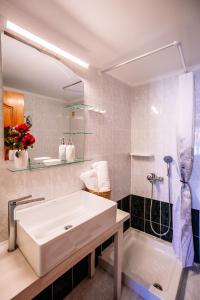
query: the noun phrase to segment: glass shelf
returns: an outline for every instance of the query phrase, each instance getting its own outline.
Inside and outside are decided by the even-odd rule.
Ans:
[[[89,132],[65,132],[62,134],[69,135],[89,135],[93,133]]]
[[[8,167],[8,170],[12,172],[16,172],[29,170],[29,171],[37,169],[41,169],[55,167],[67,165],[78,163],[82,163],[84,162],[91,161],[91,159],[76,159],[73,161],[62,161],[56,164],[49,165],[45,165],[43,162],[37,163],[32,163],[31,161],[31,163],[27,168],[23,169],[17,169],[13,166],[14,167]]]
[[[73,104],[65,106],[65,108],[72,110],[90,110],[94,109],[94,107],[90,105],[85,104],[81,103],[83,104]]]
[[[101,114],[105,114],[106,112],[106,110],[95,108],[94,106],[81,103],[82,104],[73,104],[65,106],[65,108],[73,111],[76,110],[90,111]]]

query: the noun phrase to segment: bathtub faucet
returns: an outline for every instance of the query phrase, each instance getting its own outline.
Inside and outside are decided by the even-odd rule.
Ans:
[[[157,181],[162,182],[163,182],[164,178],[163,177],[159,177],[154,173],[149,173],[151,174],[147,175],[147,180],[152,184],[153,182],[153,184],[157,182]]]
[[[15,213],[15,209],[17,206],[29,203],[45,200],[45,198],[44,197],[32,199],[28,199],[32,197],[32,195],[28,195],[28,196],[23,197],[13,200],[8,201],[8,251],[10,252],[15,250],[16,248],[16,224]]]

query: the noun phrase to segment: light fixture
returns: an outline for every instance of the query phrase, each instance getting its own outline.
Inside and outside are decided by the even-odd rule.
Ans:
[[[22,28],[15,24],[10,21],[7,21],[6,26],[6,28],[10,29],[10,30],[15,32],[26,38],[47,49],[79,65],[85,68],[89,68],[89,64],[76,57],[65,51],[59,48],[43,39],[37,36]]]

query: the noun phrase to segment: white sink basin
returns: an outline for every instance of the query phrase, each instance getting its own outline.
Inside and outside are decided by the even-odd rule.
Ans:
[[[108,200],[84,191],[78,191],[78,192],[37,205],[17,211],[16,213],[17,225],[17,242],[18,246],[38,276],[42,276],[83,246],[90,240],[94,238],[104,231],[116,222],[116,215],[117,207],[115,202]]]

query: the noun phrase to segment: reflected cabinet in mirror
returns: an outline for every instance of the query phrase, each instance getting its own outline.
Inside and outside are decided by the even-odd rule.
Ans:
[[[36,49],[5,34],[2,34],[2,56],[3,78],[3,101],[4,123],[4,155],[6,160],[10,160],[9,165],[9,169],[13,171],[46,167],[50,166],[84,161],[84,149],[85,135],[90,133],[85,132],[84,97],[84,85],[81,79],[58,60],[41,52]]]

